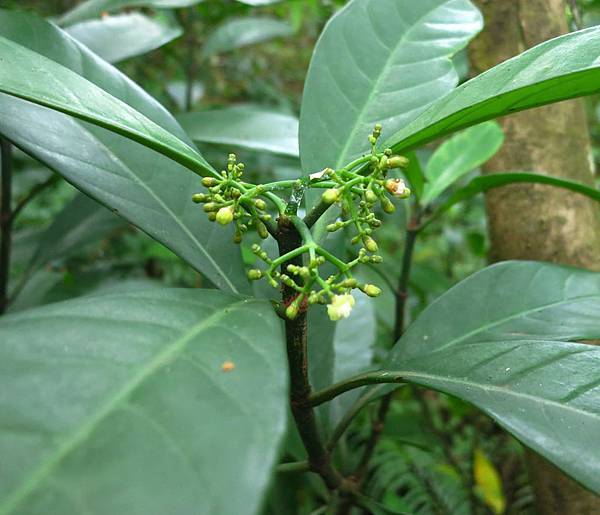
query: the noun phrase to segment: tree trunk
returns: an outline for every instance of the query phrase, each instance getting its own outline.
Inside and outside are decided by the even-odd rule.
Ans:
[[[596,203],[578,194],[543,185],[508,185],[485,195],[492,249],[491,260],[524,259],[547,261],[600,270],[600,209]],[[542,173],[593,185],[593,177],[589,137],[583,101],[570,101],[517,114],[500,121],[507,139],[500,152],[484,167],[484,173],[508,171],[525,171]],[[567,32],[564,0],[475,0],[485,16],[485,29],[474,42],[470,51],[471,62],[477,72],[481,72],[541,42]],[[539,514],[575,515],[600,513],[600,497],[584,489],[544,460],[536,456],[529,456],[529,467],[536,497],[536,503]]]

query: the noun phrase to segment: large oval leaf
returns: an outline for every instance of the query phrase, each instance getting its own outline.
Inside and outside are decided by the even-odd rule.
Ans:
[[[587,487],[600,493],[600,448],[597,443],[600,432],[600,348],[570,341],[600,338],[600,274],[551,264],[528,262],[509,262],[490,267],[472,276],[449,291],[427,308],[396,345],[385,367],[385,374],[443,391],[473,403],[490,415],[527,445],[550,460]]]
[[[66,29],[69,34],[82,43],[108,62],[114,63],[152,51],[166,44],[180,36],[183,32],[181,27],[168,17],[164,16],[151,17],[138,13],[103,17],[103,19],[80,22]]]
[[[177,117],[180,123],[194,141],[205,143],[214,143],[298,157],[298,121],[295,117],[258,106],[248,105],[246,106],[234,106],[215,110],[187,113]]]
[[[230,252],[231,231],[218,229],[207,221],[192,204],[191,195],[199,190],[197,178],[176,163],[135,142],[91,125],[85,125],[65,115],[0,93],[0,132],[21,148],[59,173],[90,196],[100,201],[168,247],[221,288],[234,292],[248,290],[240,254]],[[0,33],[73,70],[128,104],[190,145],[194,145],[171,115],[155,100],[116,69],[100,59],[64,32],[40,18],[20,13],[0,10]]]
[[[60,25],[69,25],[89,19],[97,17],[106,12],[112,12],[129,7],[179,8],[192,6],[201,2],[204,0],[86,0],[73,8],[62,16],[59,20]]]
[[[154,150],[167,156],[199,174],[217,174],[196,150],[130,106],[71,70],[0,35],[0,52],[3,56],[0,62],[0,91],[87,121],[143,144]]]
[[[482,27],[482,16],[469,0],[354,0],[332,18],[318,41],[306,80],[300,123],[300,146],[303,169],[307,173],[327,167],[339,168],[370,147],[367,138],[376,123],[383,123],[385,135],[394,133],[420,113],[428,104],[449,92],[459,81],[451,59]]]
[[[228,20],[216,29],[206,40],[202,50],[203,57],[209,57],[217,53],[226,52],[239,48],[266,41],[278,37],[288,36],[293,33],[293,29],[288,23],[275,19],[263,17],[244,17],[246,18],[232,19]]]
[[[287,377],[281,326],[268,302],[242,299],[207,290],[155,290],[88,297],[2,317],[0,324],[0,447],[3,465],[0,469],[0,514],[90,513],[135,515],[257,513],[285,430]]]
[[[439,137],[480,122],[526,109],[594,93],[600,91],[600,27],[595,27],[552,39],[500,64],[465,83],[431,105],[416,119],[387,139],[387,144],[399,152],[422,145]]]
[[[423,205],[429,204],[455,182],[462,177],[483,164],[493,156],[500,148],[504,140],[504,135],[501,128],[497,123],[491,121],[468,129],[461,133],[457,134],[438,147],[428,161],[424,173],[427,180],[421,200]]]

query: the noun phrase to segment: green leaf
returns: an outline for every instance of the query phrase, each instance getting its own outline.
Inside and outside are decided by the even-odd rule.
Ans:
[[[204,0],[88,0],[81,3],[63,15],[59,20],[60,25],[65,26],[69,25],[89,19],[98,17],[104,13],[117,11],[121,9],[133,7],[144,7],[163,8],[167,9],[188,7],[202,2]]]
[[[178,117],[178,121],[194,141],[204,143],[213,143],[298,157],[298,121],[295,117],[279,113],[269,109],[258,106],[246,105],[248,106],[234,106],[215,110],[187,113]]]
[[[406,178],[408,181],[411,189],[418,200],[422,197],[425,186],[425,177],[416,152],[412,151],[407,154],[409,161],[407,168],[404,171]]]
[[[228,20],[211,33],[206,40],[202,52],[203,56],[206,58],[219,53],[226,52],[279,37],[290,36],[293,32],[293,28],[285,22],[270,18],[262,17],[244,17],[246,18],[232,19]]]
[[[491,121],[468,129],[454,136],[439,147],[430,158],[426,166],[425,175],[428,181],[421,200],[424,205],[429,204],[461,177],[480,166],[492,157],[502,146],[504,139],[504,135],[501,128],[496,122]]]
[[[384,136],[395,132],[413,119],[430,103],[453,89],[459,81],[451,59],[482,28],[482,16],[469,0],[354,0],[336,14],[327,25],[316,46],[305,84],[300,123],[300,145],[303,170],[308,174],[327,167],[340,168],[369,148],[368,137],[376,123],[383,123]]]
[[[384,374],[445,392],[472,403],[484,411],[528,446],[551,461],[590,489],[600,493],[600,449],[597,444],[600,421],[599,393],[600,347],[569,342],[600,338],[600,273],[536,262],[507,262],[490,267],[472,276],[447,292],[428,307],[402,337],[390,355]]]
[[[171,249],[220,288],[233,292],[249,290],[240,256],[230,248],[231,230],[217,228],[205,219],[191,201],[192,194],[199,191],[198,178],[173,161],[137,143],[90,124],[84,124],[60,113],[0,93],[0,132],[18,146],[59,173],[84,192],[107,206]],[[113,67],[104,62],[59,29],[40,18],[20,13],[0,10],[0,33],[39,52],[81,74],[118,98],[125,101],[187,143],[194,145],[171,115],[155,100]]]
[[[181,27],[165,16],[150,17],[139,13],[133,13],[113,16],[108,16],[101,19],[81,22],[66,28],[67,32],[94,52],[108,62],[115,63],[133,57],[142,55],[158,48],[179,37],[183,32]]]
[[[29,270],[40,268],[57,259],[63,260],[74,254],[83,250],[87,245],[97,242],[112,232],[125,225],[121,219],[101,205],[82,194],[77,194],[58,214],[48,228],[39,236],[36,250],[28,266]]]
[[[140,514],[258,513],[285,430],[287,377],[281,326],[268,302],[237,298],[209,290],[154,289],[111,295],[97,295],[6,316],[0,321],[0,391],[0,448],[3,456],[0,472],[0,514],[41,514],[51,513]]]
[[[87,121],[138,142],[176,161],[199,174],[217,174],[197,151],[129,105],[115,97],[80,75],[63,66],[0,35],[0,53],[3,57],[0,61],[0,91]]]
[[[271,5],[279,2],[282,0],[238,0],[238,2],[253,6]]]
[[[600,91],[600,27],[594,27],[555,38],[538,45],[515,57],[504,62],[463,84],[444,97],[431,104],[420,116],[388,138],[386,144],[396,151],[403,151],[420,146],[442,136],[484,121],[534,107],[594,93]]]
[[[535,183],[546,184],[562,188],[579,193],[600,202],[600,191],[596,189],[583,184],[567,180],[535,173],[523,172],[513,172],[509,173],[499,173],[475,177],[464,187],[454,192],[434,213],[427,223],[437,218],[457,203],[467,200],[482,192],[510,184],[517,183]]]

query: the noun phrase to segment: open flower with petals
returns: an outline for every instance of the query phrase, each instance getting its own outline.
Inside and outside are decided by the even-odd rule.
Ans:
[[[333,321],[337,321],[343,318],[347,318],[350,314],[353,307],[355,303],[355,298],[350,294],[345,294],[341,295],[334,295],[330,303],[327,307],[328,317]]]
[[[385,187],[389,193],[398,198],[406,198],[410,195],[411,191],[406,185],[403,179],[388,179],[385,183]]]

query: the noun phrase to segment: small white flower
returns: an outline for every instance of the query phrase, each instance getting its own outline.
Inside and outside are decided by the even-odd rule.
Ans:
[[[343,295],[335,295],[327,307],[328,317],[333,321],[337,321],[343,318],[347,318],[350,314],[353,307],[355,303],[354,297],[350,294],[345,294]]]
[[[410,189],[406,185],[403,179],[388,179],[385,184],[385,188],[395,197],[402,198],[407,198],[410,194]]]

